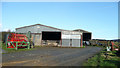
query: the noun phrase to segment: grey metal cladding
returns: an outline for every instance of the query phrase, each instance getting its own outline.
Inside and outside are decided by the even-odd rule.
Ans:
[[[80,39],[72,39],[72,47],[80,47]]]
[[[72,39],[72,47],[80,47],[80,39]],[[62,39],[62,46],[65,47],[70,47],[70,39]]]
[[[62,46],[65,47],[70,47],[70,39],[62,39]]]
[[[31,33],[41,33],[43,31],[57,31],[55,32],[59,31],[59,32],[61,31],[53,28],[51,28],[44,26],[39,25],[35,25],[33,26],[27,27],[16,29],[16,33],[28,33],[26,32],[31,31]]]

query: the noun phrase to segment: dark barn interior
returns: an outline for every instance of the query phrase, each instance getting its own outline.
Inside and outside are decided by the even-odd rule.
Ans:
[[[42,40],[61,40],[61,32],[42,32]]]
[[[83,33],[83,41],[87,41],[91,40],[91,33]]]

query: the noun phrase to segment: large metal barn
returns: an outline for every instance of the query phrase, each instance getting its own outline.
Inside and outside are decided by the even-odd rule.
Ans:
[[[35,46],[55,46],[70,47],[82,47],[83,45],[83,41],[89,41],[91,38],[91,34],[93,33],[83,30],[79,29],[75,30],[65,30],[56,28],[49,26],[39,24],[35,24],[35,25],[26,26],[18,28],[16,28],[16,33],[20,33],[25,34],[29,31],[30,31],[32,36],[31,39],[33,42]]]

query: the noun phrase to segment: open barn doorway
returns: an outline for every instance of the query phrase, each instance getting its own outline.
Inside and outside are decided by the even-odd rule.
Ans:
[[[83,33],[83,41],[87,41],[91,40],[91,33]]]
[[[53,32],[43,31],[42,34],[42,45],[51,46],[59,46],[61,41],[61,32]]]
[[[91,33],[83,33],[83,42],[84,40],[83,45],[90,45],[91,35]]]

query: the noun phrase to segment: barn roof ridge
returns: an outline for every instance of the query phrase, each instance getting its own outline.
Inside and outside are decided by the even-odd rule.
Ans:
[[[72,31],[79,31],[79,30],[84,32],[87,33],[93,33],[82,29],[76,29]]]
[[[17,28],[15,29],[18,29],[28,27],[34,26],[38,25],[47,27],[59,30],[64,30],[62,29],[61,29],[49,26],[41,24],[35,24],[33,25],[25,26]]]

